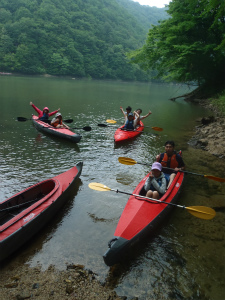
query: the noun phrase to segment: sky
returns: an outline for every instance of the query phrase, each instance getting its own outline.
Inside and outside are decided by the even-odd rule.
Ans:
[[[133,0],[134,2],[138,2],[142,5],[157,6],[155,7],[161,8],[165,6],[165,4],[170,4],[168,3],[172,0]]]

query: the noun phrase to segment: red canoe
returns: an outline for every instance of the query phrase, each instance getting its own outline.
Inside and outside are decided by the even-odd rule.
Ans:
[[[77,143],[79,142],[82,136],[78,134],[73,132],[70,130],[66,128],[56,128],[47,123],[44,122],[38,119],[38,117],[34,115],[32,115],[32,120],[34,125],[36,129],[49,135],[61,138],[66,139],[72,142]]]
[[[0,203],[0,262],[20,247],[26,242],[42,228],[46,225],[46,224],[72,195],[74,195],[74,190],[82,170],[83,163],[81,161],[71,169],[51,179],[46,180],[36,184],[11,197]]]
[[[142,198],[130,196],[121,216],[115,231],[113,239],[108,244],[109,248],[103,257],[106,265],[111,266],[121,261],[124,256],[130,248],[140,240],[147,236],[149,236],[154,233],[154,231],[166,217],[171,210],[173,206],[162,203],[155,202],[150,200],[147,201]],[[170,203],[176,202],[184,179],[184,173],[178,172],[170,187],[160,200]],[[145,196],[145,193],[143,187],[147,178],[149,177],[149,173],[138,185],[134,191],[133,194]]]
[[[123,142],[134,138],[141,134],[143,132],[144,128],[144,124],[141,122],[140,121],[140,126],[138,127],[134,130],[123,130],[124,126],[124,125],[119,128],[115,131],[114,138],[115,143]]]

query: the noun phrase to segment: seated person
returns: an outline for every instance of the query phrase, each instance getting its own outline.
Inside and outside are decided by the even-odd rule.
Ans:
[[[135,129],[137,126],[140,126],[140,121],[146,118],[151,114],[153,113],[150,111],[144,116],[139,115],[142,113],[142,109],[138,108],[140,109],[138,109],[135,111],[134,112],[135,117],[134,124]]]
[[[65,128],[69,129],[69,127],[67,125],[62,122],[62,117],[61,113],[57,113],[55,118],[51,121],[51,125],[54,127],[59,128]]]
[[[127,121],[126,121],[123,129],[128,130],[134,130],[134,118],[133,113],[129,113],[128,116],[128,117]]]
[[[175,146],[175,145],[174,141],[167,141],[165,144],[165,152],[158,155],[156,157],[157,162],[161,163],[163,167],[168,168],[174,169],[175,172],[185,170],[185,165],[183,160],[180,154],[179,154],[174,150]],[[166,173],[165,175],[169,181],[168,187],[168,189],[176,175],[176,173],[168,174]]]
[[[146,192],[146,197],[150,198],[159,199],[165,192],[167,188],[167,181],[165,176],[163,172],[162,171],[162,166],[160,163],[156,162],[152,164],[151,173],[145,183],[144,188]]]
[[[44,107],[44,108],[45,109],[41,110],[35,106],[31,101],[30,104],[30,105],[35,109],[38,114],[38,117],[40,120],[50,124],[50,121],[48,120],[50,116],[54,115],[55,113],[59,112],[60,108],[57,110],[50,113],[48,107]]]
[[[122,109],[122,105],[120,108],[123,114],[125,119],[125,121],[124,125],[128,119],[128,114],[131,113],[132,109],[129,105],[126,109],[126,112],[124,112],[123,107]]]

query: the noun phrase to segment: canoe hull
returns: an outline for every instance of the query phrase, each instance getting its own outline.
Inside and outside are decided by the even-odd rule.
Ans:
[[[144,125],[141,121],[140,124],[140,126],[135,130],[130,130],[132,131],[126,130],[128,131],[121,129],[125,126],[122,126],[115,131],[114,138],[115,143],[119,143],[134,139],[142,133],[144,129]]]
[[[38,117],[34,115],[32,115],[32,119],[34,126],[37,130],[46,134],[52,136],[68,140],[74,143],[76,143],[80,142],[82,136],[76,133],[75,133],[68,129],[64,128],[55,128],[49,124],[42,121],[38,119]]]
[[[75,167],[53,178],[34,185],[4,201],[0,204],[0,208],[4,207],[4,205],[9,207],[10,211],[13,212],[10,207],[10,206],[5,203],[14,203],[14,199],[22,199],[25,194],[25,197],[32,194],[33,190],[35,194],[38,188],[45,190],[45,187],[51,185],[50,192],[39,200],[36,201],[22,211],[14,217],[3,224],[2,221],[0,228],[0,261],[2,261],[18,249],[27,242],[39,231],[47,224],[74,193],[77,182],[82,170],[83,163],[79,162]]]
[[[141,198],[130,196],[119,221],[112,240],[108,244],[109,248],[103,256],[104,261],[106,265],[111,266],[120,262],[127,253],[127,251],[140,241],[144,239],[147,236],[153,235],[156,229],[161,225],[173,208],[173,206],[161,203],[145,201]],[[170,203],[176,203],[180,192],[184,177],[184,173],[178,173],[176,177],[167,192],[163,196],[161,200]],[[134,191],[133,194],[140,195],[148,175],[139,183],[139,184]]]

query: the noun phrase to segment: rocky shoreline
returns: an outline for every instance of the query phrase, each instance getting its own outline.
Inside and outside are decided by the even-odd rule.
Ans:
[[[225,117],[211,104],[206,100],[205,101],[197,102],[201,105],[209,109],[213,112],[213,116],[204,117],[196,121],[200,124],[195,127],[195,134],[189,142],[190,145],[198,149],[201,149],[207,151],[211,154],[216,156],[222,159],[225,159]]]
[[[57,300],[125,300],[127,297],[119,297],[116,292],[100,283],[95,277],[98,275],[89,270],[85,270],[84,266],[80,265],[68,265],[66,271],[58,271],[54,266],[50,266],[46,271],[42,271],[40,267],[31,268],[26,265],[15,265],[0,271],[0,300],[21,300],[25,299],[46,300],[48,299]]]

